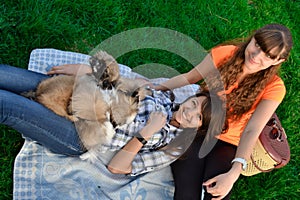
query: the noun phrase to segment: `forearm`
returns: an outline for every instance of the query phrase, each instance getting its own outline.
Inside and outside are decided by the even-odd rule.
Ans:
[[[275,111],[279,104],[278,102],[269,100],[262,100],[257,107],[256,110],[253,114],[243,132],[239,143],[235,157],[238,158],[242,158],[246,160],[248,160],[250,157],[253,151],[253,149],[256,143],[259,138],[259,136],[264,127],[272,115]],[[239,165],[241,166],[240,162]]]
[[[127,174],[131,172],[132,170],[132,162],[137,154],[143,146],[142,142],[141,142],[136,138],[138,137],[133,137],[117,154],[113,157],[108,166],[108,169],[113,173]],[[147,141],[152,137],[152,135],[158,131],[165,125],[166,121],[166,115],[165,117],[162,113],[156,112],[152,112],[154,113],[151,113],[146,125],[140,132],[140,137]]]
[[[174,77],[170,79],[165,82],[164,82],[159,85],[155,86],[155,88],[153,89],[165,91],[169,90],[173,90],[173,89],[177,88],[190,84],[190,83],[187,78],[186,75],[187,74],[181,74],[179,75]]]
[[[138,139],[134,137],[134,138],[129,141],[117,154],[113,157],[108,166],[109,171],[113,173],[122,174],[127,174],[131,172],[132,168],[131,164],[134,159],[134,158],[139,151],[141,149],[143,145],[142,144]]]
[[[170,90],[184,86],[190,84],[194,84],[198,82],[209,75],[213,75],[215,76],[219,72],[215,66],[210,54],[208,54],[202,61],[201,63],[200,63],[191,70],[188,72],[174,77],[165,82],[160,85],[155,87],[156,90],[161,90],[165,91],[166,90]]]

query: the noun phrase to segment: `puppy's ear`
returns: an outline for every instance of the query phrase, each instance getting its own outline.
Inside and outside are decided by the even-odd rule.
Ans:
[[[103,78],[104,77],[102,77],[105,71],[107,66],[106,67],[106,63],[105,61],[101,59],[101,60],[94,56],[93,56],[89,59],[92,70],[92,74],[94,75],[97,80],[99,80]]]

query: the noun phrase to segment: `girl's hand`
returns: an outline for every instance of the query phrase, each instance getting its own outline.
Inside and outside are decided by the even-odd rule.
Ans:
[[[136,155],[143,146],[143,144],[139,142],[136,138],[133,138],[113,157],[108,165],[108,170],[112,172],[112,173],[125,174],[130,173],[132,169],[132,162],[134,159]],[[145,139],[149,138],[155,133],[158,131],[165,125],[166,121],[166,116],[162,113],[158,112],[154,112],[152,113],[151,113],[146,125],[140,132],[140,135],[144,137]]]
[[[152,112],[150,115],[148,122],[147,120],[147,125],[142,129],[140,133],[145,139],[148,138],[149,138],[154,134],[160,130],[164,127],[166,123],[166,119],[167,117],[161,112]]]
[[[212,198],[212,200],[220,200],[224,198],[231,190],[233,186],[233,185],[238,178],[239,177],[239,173],[237,176],[232,173],[228,172],[224,174],[221,174],[203,183],[203,186],[206,186],[206,191],[215,197],[216,198]]]
[[[49,75],[59,74],[70,75],[82,75],[93,72],[90,66],[85,64],[64,64],[66,65],[61,65],[52,67],[47,73]]]

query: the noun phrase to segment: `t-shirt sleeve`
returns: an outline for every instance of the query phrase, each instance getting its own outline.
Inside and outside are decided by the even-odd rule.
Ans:
[[[262,99],[271,100],[277,101],[277,102],[281,103],[286,93],[286,89],[284,83],[280,77],[276,76],[275,76],[273,80],[268,84],[267,85],[263,92]]]
[[[224,61],[228,59],[232,56],[234,52],[237,48],[236,46],[232,45],[228,45],[224,46],[220,46],[214,47],[211,51],[212,58],[216,67],[217,67]]]

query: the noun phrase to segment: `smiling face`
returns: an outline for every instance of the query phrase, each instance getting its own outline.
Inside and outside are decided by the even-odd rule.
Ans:
[[[278,55],[277,57],[274,52],[276,52],[275,48],[270,51],[269,53],[265,53],[257,42],[254,37],[253,37],[248,45],[245,50],[245,60],[244,67],[243,69],[245,73],[250,74],[269,68],[270,66],[277,65],[285,61],[285,59],[280,59]]]
[[[174,113],[175,120],[179,123],[182,128],[197,128],[201,126],[202,124],[203,119],[202,110],[202,106],[205,100],[207,100],[208,99],[204,96],[199,96],[201,97],[193,97],[188,99],[188,100],[181,104],[177,112]]]

